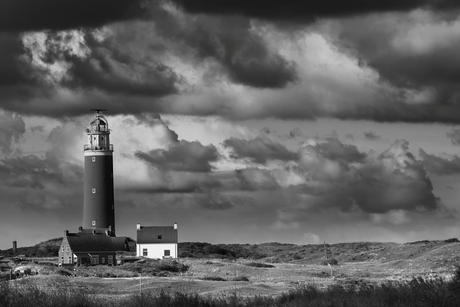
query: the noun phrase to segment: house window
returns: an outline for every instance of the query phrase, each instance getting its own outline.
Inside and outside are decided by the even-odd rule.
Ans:
[[[92,188],[92,193],[95,194],[96,192],[96,188]]]
[[[109,265],[113,264],[113,257],[114,256],[110,255],[108,257],[108,263]]]
[[[72,263],[72,258],[70,257],[68,257],[68,263]]]
[[[64,263],[64,257],[61,257],[61,263]]]
[[[95,256],[91,257],[91,264],[93,265],[97,265],[99,264],[99,260],[98,256]]]
[[[66,246],[66,251],[69,252],[69,246]]]
[[[96,157],[92,157],[92,162],[96,162]]]
[[[143,250],[143,256],[148,256],[148,251],[145,247]]]
[[[102,257],[101,262],[103,264],[105,264],[105,257]]]
[[[64,252],[64,246],[62,246],[62,252]]]
[[[164,250],[164,256],[170,256],[170,250]]]
[[[161,240],[162,239],[162,235],[158,235],[158,239]]]

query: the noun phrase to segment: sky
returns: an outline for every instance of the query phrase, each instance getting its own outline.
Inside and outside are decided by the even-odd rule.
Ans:
[[[460,2],[452,0],[323,1],[199,0],[85,0],[51,1],[18,0],[0,2],[0,249],[10,248],[14,239],[21,247],[62,236],[64,230],[76,231],[82,222],[83,200],[83,148],[92,107],[106,109],[114,150],[114,174],[117,235],[135,237],[136,224],[166,226],[178,222],[180,242],[241,243],[275,242],[305,244],[369,241],[402,242],[459,237],[460,152]]]

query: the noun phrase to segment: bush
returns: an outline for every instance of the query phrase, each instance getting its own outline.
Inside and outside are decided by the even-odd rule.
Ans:
[[[74,274],[70,271],[68,269],[60,268],[56,270],[56,272],[58,275],[65,276],[74,276]]]
[[[274,268],[275,266],[268,264],[256,262],[250,262],[248,263],[244,263],[244,265],[253,267],[264,268]]]
[[[246,276],[236,276],[238,277],[234,277],[229,280],[231,281],[242,281],[249,282],[249,278]]]
[[[338,261],[334,258],[330,258],[332,259],[327,259],[322,261],[321,264],[322,265],[326,265],[324,266],[331,265],[338,265]]]
[[[218,276],[205,276],[199,279],[202,279],[200,280],[216,281],[225,281],[227,280],[223,278]]]

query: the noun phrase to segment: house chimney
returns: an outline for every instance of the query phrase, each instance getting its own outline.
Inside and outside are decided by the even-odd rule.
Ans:
[[[137,230],[140,230],[141,228],[140,223],[137,223]]]
[[[82,232],[83,231],[83,227],[81,225],[78,230],[80,231],[78,232]]]
[[[67,230],[65,230],[64,235],[67,237],[69,233],[69,231]]]
[[[13,241],[13,255],[15,256],[17,252],[17,241]]]
[[[174,229],[177,230],[177,223],[175,221],[174,225]]]

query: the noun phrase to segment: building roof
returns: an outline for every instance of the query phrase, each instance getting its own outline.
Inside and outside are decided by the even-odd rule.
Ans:
[[[174,229],[174,226],[141,226],[137,231],[137,244],[164,243],[178,243],[178,233],[177,229]],[[160,238],[161,235],[161,240]]]
[[[127,237],[111,237],[112,243],[116,251],[129,251],[128,245],[128,241]]]
[[[113,243],[112,242],[112,238],[104,234],[80,233],[68,233],[67,238],[72,252],[112,252],[116,251]]]

